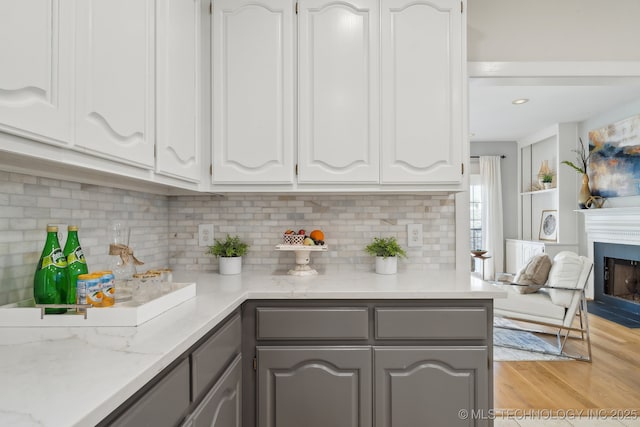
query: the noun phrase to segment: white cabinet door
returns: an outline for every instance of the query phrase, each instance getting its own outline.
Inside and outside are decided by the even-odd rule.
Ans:
[[[0,5],[0,56],[2,63],[0,67],[0,130],[42,141],[67,144],[71,138],[71,93],[70,89],[71,41],[73,28],[70,18],[70,3],[65,0],[1,0]]]
[[[382,99],[382,183],[457,183],[461,181],[463,116],[462,67],[466,63],[463,59],[462,20],[461,3],[457,0],[382,0],[381,23]]]
[[[299,90],[299,128],[298,132],[299,182],[306,183],[339,182],[356,183],[379,183],[379,8],[377,0],[358,0],[336,2],[332,0],[299,0],[298,36]]]
[[[212,28],[212,131],[213,183],[292,183],[294,176],[294,41],[293,37],[294,21],[294,3],[290,0],[215,0],[213,5]]]
[[[155,9],[153,0],[84,0],[76,2],[75,74],[76,78],[76,147],[86,149],[88,153],[147,168],[153,168],[154,160],[154,31]]]
[[[157,40],[156,149],[156,173],[196,182],[201,181],[202,105],[203,94],[201,75],[202,65],[202,9],[209,7],[201,0],[158,0],[157,5]]]

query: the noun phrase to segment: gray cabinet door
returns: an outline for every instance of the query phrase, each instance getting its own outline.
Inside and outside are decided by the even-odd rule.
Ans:
[[[413,427],[426,425],[451,427],[464,426],[488,426],[488,419],[474,419],[473,413],[488,416],[489,389],[488,366],[488,351],[486,347],[468,347],[374,347],[375,385],[375,427]]]
[[[183,418],[189,406],[189,364],[187,358],[173,369],[110,425],[120,427],[168,427],[177,425]]]
[[[242,409],[241,398],[242,370],[241,357],[239,354],[223,375],[206,396],[203,401],[194,412],[187,425],[190,427],[241,427],[242,423]]]
[[[372,401],[372,367],[370,347],[332,347],[316,346],[294,347],[262,347],[257,347],[258,427],[371,427]]]

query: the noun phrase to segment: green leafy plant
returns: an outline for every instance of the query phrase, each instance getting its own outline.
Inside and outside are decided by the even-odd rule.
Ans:
[[[390,257],[407,257],[406,252],[401,248],[397,242],[395,237],[381,238],[374,238],[372,243],[371,243],[365,247],[365,251],[369,254],[373,256],[381,256],[385,258]]]
[[[553,174],[543,174],[541,179],[543,183],[551,183],[553,180]]]
[[[587,153],[581,138],[579,138],[580,144],[578,149],[570,150],[577,154],[577,165],[570,161],[565,160],[560,162],[572,168],[577,172],[581,174],[587,174],[587,167],[590,159],[593,152],[587,154]]]
[[[249,245],[246,243],[241,241],[239,237],[227,235],[225,241],[214,239],[214,245],[210,246],[208,251],[205,253],[219,257],[240,257],[244,255],[248,252]]]

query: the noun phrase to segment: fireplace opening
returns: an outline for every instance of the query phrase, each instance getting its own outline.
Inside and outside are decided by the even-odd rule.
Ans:
[[[621,314],[627,313],[629,317],[640,321],[640,245],[630,245],[614,243],[594,242],[594,301],[609,307],[614,311]]]
[[[613,297],[628,301],[632,301],[636,303],[640,303],[640,261],[616,258],[612,257],[604,257],[604,293]]]

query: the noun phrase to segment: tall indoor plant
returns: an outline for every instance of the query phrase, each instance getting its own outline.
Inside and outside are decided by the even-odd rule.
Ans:
[[[582,184],[578,196],[578,205],[580,209],[584,209],[588,207],[588,202],[592,197],[589,185],[589,178],[587,171],[588,164],[592,153],[587,154],[587,152],[581,138],[579,138],[580,143],[578,149],[573,150],[577,155],[578,164],[577,165],[570,161],[565,160],[560,162],[572,168],[582,175]]]
[[[365,251],[369,254],[376,257],[376,264],[375,271],[379,274],[395,274],[397,271],[397,259],[400,257],[406,257],[406,253],[399,245],[395,237],[381,238],[375,237],[371,243],[365,247]]]
[[[225,241],[214,239],[214,245],[210,246],[207,253],[215,256],[219,258],[219,272],[223,275],[229,275],[238,274],[241,272],[242,262],[242,256],[247,253],[249,246],[247,243],[241,241],[239,237],[227,235]]]

